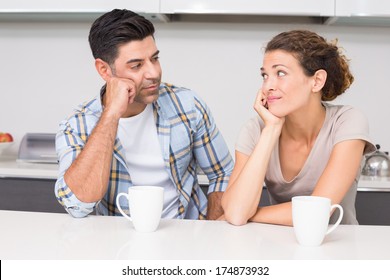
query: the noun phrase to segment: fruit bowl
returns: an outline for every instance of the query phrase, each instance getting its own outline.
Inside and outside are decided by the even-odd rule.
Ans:
[[[0,155],[1,155],[3,151],[7,150],[13,143],[14,142],[0,142]]]

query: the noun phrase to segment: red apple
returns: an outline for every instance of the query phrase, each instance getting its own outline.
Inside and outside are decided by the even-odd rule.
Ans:
[[[13,142],[13,138],[11,134],[9,133],[4,133],[0,132],[0,142]]]

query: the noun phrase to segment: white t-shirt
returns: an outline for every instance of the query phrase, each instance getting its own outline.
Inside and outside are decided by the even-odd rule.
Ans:
[[[179,194],[176,187],[170,178],[168,171],[166,169],[158,139],[156,125],[154,120],[152,104],[148,104],[141,114],[128,118],[121,118],[119,122],[118,131],[118,137],[124,149],[126,161],[132,181],[133,185],[151,185],[164,187],[164,202],[162,218],[174,218],[178,215],[179,199]]]
[[[327,164],[334,145],[344,140],[359,139],[366,141],[365,153],[371,152],[375,150],[375,146],[371,143],[369,136],[368,122],[366,117],[358,110],[350,106],[332,105],[325,102],[326,114],[324,123],[318,135],[314,145],[306,161],[298,175],[290,181],[286,181],[283,177],[281,170],[279,158],[279,146],[277,142],[271,156],[265,178],[265,182],[270,199],[271,204],[277,204],[290,201],[293,196],[300,195],[311,195],[316,184]],[[236,144],[236,150],[247,155],[251,154],[260,137],[261,131],[264,127],[264,123],[258,115],[249,121],[242,129]],[[355,206],[355,200],[360,172],[356,177],[350,189],[341,203],[344,209],[344,215],[342,221],[345,224],[357,224]],[[331,224],[338,217],[338,213],[331,219]]]

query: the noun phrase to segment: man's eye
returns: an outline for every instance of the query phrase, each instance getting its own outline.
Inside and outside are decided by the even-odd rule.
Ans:
[[[158,61],[159,59],[159,57],[157,56],[155,57],[153,57],[153,61]]]
[[[140,68],[141,67],[141,63],[137,63],[139,64],[132,65],[131,68],[131,69],[135,69],[135,70]]]

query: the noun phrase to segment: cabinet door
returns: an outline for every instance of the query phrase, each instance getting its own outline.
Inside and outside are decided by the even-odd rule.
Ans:
[[[54,193],[54,188],[55,180],[30,179],[20,178],[0,178],[0,210],[32,211],[35,212],[43,212],[66,213],[65,209],[58,203]]]
[[[358,191],[356,199],[356,209],[357,219],[360,225],[390,225],[390,192],[359,191]]]
[[[222,14],[235,14],[242,15],[246,14],[259,15],[273,15],[306,16],[334,16],[334,0],[298,0],[294,1],[288,0],[276,0],[272,1],[260,0],[242,0],[238,1],[234,0],[161,0],[161,5],[160,12],[169,14],[182,13]]]
[[[336,0],[335,13],[336,16],[354,17],[355,16],[380,17],[390,17],[390,2],[381,0]]]
[[[159,10],[159,0],[81,0],[66,0],[62,1],[44,0],[14,0],[10,1],[0,1],[0,12],[19,13],[72,13],[103,13],[111,10],[115,8],[125,8],[136,12],[145,13],[157,13]]]

